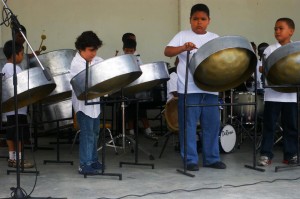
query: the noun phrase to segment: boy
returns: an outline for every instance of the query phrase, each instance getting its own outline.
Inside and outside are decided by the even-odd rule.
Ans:
[[[296,93],[286,93],[278,92],[270,88],[265,88],[265,91],[264,102],[265,100],[264,111],[263,136],[260,154],[261,155],[258,161],[258,166],[265,166],[270,165],[273,157],[274,156],[272,152],[274,141],[274,136],[276,127],[276,123],[280,114],[281,114],[281,119],[283,131],[283,162],[287,164],[297,164],[297,101],[297,97]],[[291,38],[294,32],[295,26],[293,20],[289,18],[279,18],[275,24],[274,33],[277,43],[271,45],[265,49],[264,54],[266,58],[274,51],[278,48],[291,42]]]
[[[182,158],[184,158],[184,95],[185,79],[186,61],[187,55],[186,51],[191,51],[191,53],[195,53],[197,49],[207,42],[219,36],[206,30],[210,22],[209,9],[205,4],[196,4],[191,8],[190,17],[191,30],[180,31],[170,42],[165,49],[164,54],[169,57],[178,56],[179,60],[179,63],[177,67],[178,81],[177,83],[178,87],[178,95],[179,99],[178,104],[178,111],[181,151]],[[199,170],[198,161],[198,155],[197,151],[196,138],[195,134],[198,120],[200,119],[202,129],[203,141],[202,139],[203,166],[218,169],[225,169],[226,165],[220,160],[219,147],[219,142],[220,120],[218,106],[206,106],[202,107],[188,107],[186,117],[187,123],[186,127],[187,133],[187,162],[184,162],[188,171],[195,171]],[[218,92],[212,92],[204,91],[197,87],[190,72],[189,75],[188,80],[187,104],[218,104]]]
[[[19,151],[18,154],[20,159],[23,158],[21,152],[22,144],[22,140],[29,140],[29,130],[27,118],[27,107],[22,108],[18,109],[18,115],[17,115],[19,123],[19,138],[18,147]],[[7,59],[7,62],[2,69],[2,73],[4,73],[4,79],[12,77],[14,72],[13,57],[13,41],[11,40],[6,42],[4,46],[3,51]],[[10,167],[17,167],[16,160],[16,134],[13,127],[6,130],[6,136],[9,154],[8,165]],[[15,58],[16,64],[20,64],[22,62],[24,55],[24,49],[22,45],[16,42],[15,45]],[[7,126],[14,126],[16,118],[15,111],[11,111],[6,113],[7,121]],[[29,162],[24,160],[22,167],[25,168],[32,168],[33,164]],[[18,73],[22,72],[21,66],[16,65],[16,72]]]
[[[79,126],[80,130],[79,143],[79,160],[80,158],[79,174],[83,174],[94,175],[98,174],[98,170],[102,169],[102,164],[98,161],[97,144],[99,135],[100,127],[100,104],[92,105],[85,105],[85,101],[78,100],[73,89],[72,91],[72,104],[77,118],[77,122]],[[94,32],[90,31],[85,31],[76,39],[75,46],[78,51],[73,59],[71,63],[70,73],[72,78],[76,75],[82,71],[86,69],[86,63],[88,62],[89,65],[94,65],[104,60],[96,55],[98,48],[102,47],[102,42]],[[88,102],[99,102],[100,98],[94,99]]]
[[[139,117],[142,122],[144,128],[145,134],[146,137],[154,140],[158,140],[157,139],[156,135],[152,132],[149,122],[147,118],[147,112],[146,108],[141,105],[139,108]],[[128,120],[128,125],[129,133],[130,135],[134,135],[134,121],[136,110],[136,105],[131,103],[127,108]],[[132,39],[125,39],[123,45],[123,50],[124,54],[135,54],[136,50],[136,40]],[[143,96],[147,95],[147,92],[139,92],[141,93],[136,93],[135,96],[137,98],[143,98]],[[142,63],[139,56],[137,56],[137,61],[140,66]]]

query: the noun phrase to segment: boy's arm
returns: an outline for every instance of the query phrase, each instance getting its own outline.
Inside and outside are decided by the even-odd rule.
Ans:
[[[166,46],[164,53],[166,55],[164,56],[171,57],[175,56],[185,51],[189,51],[195,49],[197,49],[196,45],[194,43],[190,42],[186,42],[184,45],[176,47],[170,46]]]

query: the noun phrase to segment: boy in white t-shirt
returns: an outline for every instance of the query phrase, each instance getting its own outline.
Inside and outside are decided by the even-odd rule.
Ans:
[[[182,31],[176,34],[166,47],[164,53],[168,57],[178,56],[179,60],[177,68],[178,82],[178,110],[179,130],[181,155],[184,161],[184,120],[183,116],[184,110],[184,99],[185,77],[187,53],[186,51],[190,51],[192,55],[204,44],[213,39],[219,36],[206,30],[210,22],[209,9],[205,4],[197,4],[191,8],[190,19],[191,29]],[[226,165],[220,160],[219,143],[220,119],[218,106],[187,107],[186,116],[187,148],[186,146],[187,161],[183,163],[189,171],[195,171],[199,170],[198,161],[198,156],[195,132],[197,128],[197,124],[200,119],[202,130],[202,148],[203,166],[218,169],[225,169]],[[196,86],[191,73],[189,71],[188,78],[187,104],[218,104],[218,92],[210,92],[202,90]]]
[[[274,143],[274,136],[279,115],[281,114],[281,120],[283,131],[283,162],[287,164],[297,164],[297,136],[298,138],[297,129],[297,97],[296,93],[288,93],[278,92],[270,88],[265,88],[265,91],[264,102],[265,100],[264,111],[263,136],[260,154],[261,155],[258,161],[258,166],[265,166],[270,165],[273,157],[274,156],[272,152]],[[265,49],[264,54],[266,58],[274,51],[278,48],[291,42],[291,38],[294,32],[295,26],[293,20],[288,18],[280,18],[276,21],[274,31],[275,37],[278,42],[275,44],[271,45]],[[262,68],[259,69],[262,71]]]
[[[8,128],[6,131],[6,140],[8,147],[9,154],[8,165],[10,167],[17,167],[16,160],[16,156],[18,153],[20,160],[22,157],[21,150],[22,144],[22,140],[29,140],[29,130],[27,118],[27,107],[22,108],[18,109],[18,122],[19,126],[18,130],[19,138],[18,147],[19,153],[16,152],[16,133],[14,127]],[[13,41],[11,40],[6,42],[4,46],[3,51],[7,59],[7,63],[3,66],[2,72],[4,75],[4,79],[12,77],[14,73],[13,56]],[[22,72],[21,66],[17,65],[22,62],[24,55],[24,49],[22,44],[15,42],[15,53],[16,69],[16,73]],[[16,124],[16,118],[15,111],[12,111],[5,113],[7,118],[7,126],[13,126]],[[35,165],[27,161],[23,161],[23,165],[19,164],[24,168],[31,168]]]

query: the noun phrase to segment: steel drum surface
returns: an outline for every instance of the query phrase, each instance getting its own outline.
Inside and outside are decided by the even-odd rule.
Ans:
[[[52,121],[65,119],[70,118],[72,118],[72,103],[71,99],[67,99],[63,101],[62,101],[52,104],[44,105],[43,108],[43,121]],[[56,122],[51,122],[53,123],[46,123],[44,124],[44,128],[46,131],[51,130],[57,128],[57,126]],[[60,127],[68,126],[73,124],[73,120],[71,119],[69,120],[64,120],[60,122],[59,123]]]
[[[235,87],[239,85],[250,77],[252,73],[256,70],[257,59],[251,45],[248,40],[243,37],[239,36],[222,36],[214,39],[206,43],[201,47],[197,51],[192,57],[190,63],[190,70],[193,75],[196,85],[203,90],[215,92],[218,91],[224,91]]]
[[[276,85],[300,85],[300,41],[294,42],[280,47],[270,54],[266,61],[264,69],[265,69],[265,73],[267,81],[269,86]],[[295,88],[283,88],[275,87],[271,89],[281,92],[295,92],[298,90]]]
[[[169,75],[166,62],[160,61],[159,62],[155,62],[147,64],[141,65],[140,67],[142,71],[143,72],[141,76],[133,82],[128,85],[124,88],[124,94],[132,94],[137,93],[142,91],[146,91],[150,89],[155,87],[155,86],[160,84],[169,80]]]
[[[142,74],[141,70],[134,55],[122,55],[116,57],[105,60],[102,62],[93,65],[89,67],[89,79],[87,93],[87,99],[93,99],[104,95],[113,93],[134,81]],[[71,79],[71,84],[78,99],[83,101],[85,98],[85,88],[86,70],[84,70],[78,74]]]
[[[56,84],[57,85],[55,90],[48,96],[46,97],[42,103],[53,103],[58,102],[71,97],[70,75],[70,72],[69,72],[72,60],[76,53],[76,51],[72,49],[61,49],[63,50],[58,50],[45,53],[38,56],[38,58],[44,67],[48,67],[53,77]],[[30,66],[32,67],[39,66],[39,64],[35,57],[30,60]]]
[[[17,86],[18,108],[26,106],[36,102],[46,97],[55,89],[56,85],[52,77],[49,82],[46,78],[43,71],[40,67],[35,67],[21,72],[17,74],[17,79],[18,83]],[[2,104],[3,112],[8,112],[14,110],[14,94],[13,77],[8,78],[3,81]]]

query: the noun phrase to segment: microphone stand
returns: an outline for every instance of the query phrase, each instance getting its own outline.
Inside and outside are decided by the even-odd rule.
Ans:
[[[18,107],[17,87],[18,81],[17,83],[16,63],[16,51],[15,47],[16,35],[16,28],[21,33],[23,37],[35,56],[44,72],[44,74],[49,81],[51,80],[51,77],[49,73],[42,65],[37,57],[37,56],[29,43],[25,35],[22,31],[20,24],[16,17],[8,7],[4,1],[5,0],[2,0],[5,9],[9,10],[10,14],[11,21],[12,37],[13,44],[12,48],[13,62],[13,75],[14,97],[14,102],[15,118],[15,122],[16,144],[16,161],[17,167],[16,165],[17,186],[10,189],[14,192],[11,193],[11,198],[21,199],[29,198],[27,197],[34,198],[26,194],[20,185],[20,167],[19,148],[19,134]],[[46,197],[44,198],[48,198],[50,197]]]
[[[190,177],[194,177],[195,175],[188,173],[187,172],[187,134],[186,127],[187,123],[186,118],[187,100],[187,96],[188,80],[189,65],[189,61],[190,51],[187,51],[186,67],[185,82],[184,100],[184,111],[183,115],[184,119],[184,170],[177,169],[177,172],[181,173]]]

